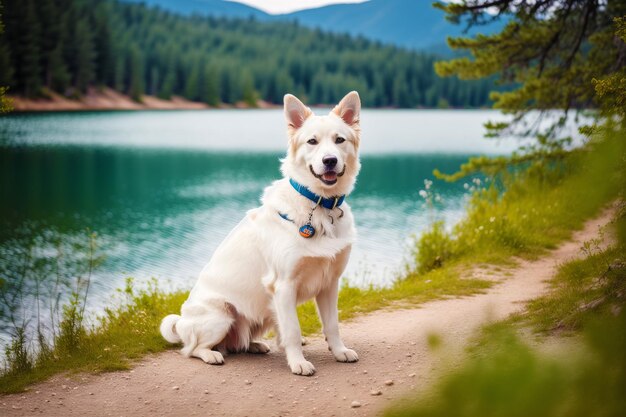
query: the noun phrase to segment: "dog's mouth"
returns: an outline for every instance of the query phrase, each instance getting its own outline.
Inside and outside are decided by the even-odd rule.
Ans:
[[[312,174],[326,185],[333,185],[337,182],[338,178],[344,175],[346,169],[346,165],[344,165],[343,170],[338,173],[336,171],[332,170],[327,171],[322,174],[317,174],[313,168],[311,164],[309,167]]]

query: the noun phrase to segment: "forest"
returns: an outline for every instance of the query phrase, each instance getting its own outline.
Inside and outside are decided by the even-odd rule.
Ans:
[[[244,102],[253,107],[260,100],[279,104],[286,92],[296,93],[312,104],[336,103],[347,91],[358,90],[365,106],[410,108],[417,107],[481,107],[490,105],[489,92],[495,87],[492,79],[462,81],[457,78],[438,78],[433,68],[437,55],[410,51],[361,38],[304,28],[296,22],[260,22],[255,20],[193,16],[185,17],[141,4],[128,4],[111,0],[2,0],[2,16],[4,31],[0,39],[0,85],[9,87],[9,94],[31,97],[45,97],[52,91],[71,98],[78,98],[90,89],[108,87],[141,101],[144,94],[168,99],[175,95],[214,106]]]

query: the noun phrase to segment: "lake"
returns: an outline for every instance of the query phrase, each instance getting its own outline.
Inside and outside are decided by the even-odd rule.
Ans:
[[[166,288],[189,288],[219,243],[248,210],[256,206],[264,187],[279,177],[279,160],[286,147],[286,131],[281,109],[264,110],[233,110],[56,113],[11,115],[0,117],[0,266],[6,270],[18,266],[19,245],[25,244],[15,236],[44,236],[54,233],[72,242],[81,239],[87,229],[97,233],[96,244],[104,259],[102,265],[93,272],[90,305],[97,310],[108,303],[115,289],[121,287],[128,276],[141,283],[154,276]],[[426,207],[419,193],[435,168],[452,173],[469,155],[509,153],[515,145],[514,141],[499,143],[482,138],[484,121],[503,119],[498,112],[483,110],[364,110],[362,116],[362,168],[355,192],[347,198],[355,215],[359,237],[344,278],[354,285],[390,285],[411,261],[412,239],[438,218],[452,223],[460,218],[466,196],[462,183],[449,184],[436,181],[433,187],[442,202]],[[69,258],[77,246],[70,243],[64,251]],[[34,248],[45,257],[49,247]]]

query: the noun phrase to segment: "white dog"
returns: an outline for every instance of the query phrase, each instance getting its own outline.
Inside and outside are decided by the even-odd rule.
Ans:
[[[258,339],[270,328],[275,328],[280,345],[284,348],[289,366],[294,374],[313,375],[315,367],[304,358],[301,344],[302,338],[296,309],[296,305],[314,297],[329,348],[339,362],[354,362],[358,360],[357,353],[345,346],[339,335],[337,302],[338,298],[338,281],[346,266],[356,235],[352,213],[344,199],[353,189],[360,166],[358,151],[360,140],[360,99],[357,92],[350,92],[327,116],[317,116],[292,94],[284,97],[284,110],[287,121],[289,145],[287,155],[282,161],[283,178],[265,189],[261,207],[251,210],[220,245],[204,269],[181,310],[181,315],[169,315],[163,319],[160,329],[163,337],[171,343],[183,342],[183,355],[197,357],[210,364],[223,364],[225,351],[263,353],[269,352],[269,347]]]

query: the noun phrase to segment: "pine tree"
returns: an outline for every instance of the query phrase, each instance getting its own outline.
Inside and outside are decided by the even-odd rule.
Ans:
[[[202,97],[202,101],[208,104],[208,105],[216,107],[220,104],[220,95],[219,72],[214,64],[209,63],[206,67],[203,78]]]
[[[242,99],[249,107],[257,107],[258,103],[258,94],[255,88],[254,84],[254,80],[249,70],[243,70],[241,77]]]
[[[141,102],[145,90],[144,85],[144,68],[142,55],[139,49],[136,45],[132,45],[130,50],[129,61],[130,79],[129,94],[134,101]]]
[[[115,55],[115,68],[114,77],[113,88],[118,91],[126,91],[126,85],[127,87],[126,78],[126,57],[124,52],[118,50],[118,51]]]
[[[198,100],[200,96],[200,92],[199,88],[200,84],[200,73],[201,63],[197,62],[191,66],[192,68],[188,76],[186,81],[184,93],[184,97],[190,100]]]
[[[176,71],[173,65],[169,67],[169,68],[165,76],[159,92],[158,97],[165,99],[170,99],[174,92],[177,82]]]
[[[35,12],[34,0],[26,0],[15,7],[24,7],[23,27],[29,30],[21,30],[19,34],[19,46],[20,53],[16,55],[18,64],[17,67],[18,84],[26,96],[35,96],[39,94],[42,86],[41,78],[40,53],[39,43],[40,37],[40,23]]]
[[[38,3],[39,20],[42,28],[41,33],[41,38],[39,42],[41,46],[41,65],[44,70],[44,84],[49,88],[54,89],[52,85],[52,74],[59,69],[52,67],[60,65],[59,59],[63,57],[58,55],[59,51],[55,51],[60,41],[62,23],[59,16],[55,2],[52,0],[40,0]],[[56,53],[56,56],[52,56]]]
[[[148,93],[153,96],[158,96],[159,92],[160,73],[158,67],[153,65],[150,69],[150,79]]]
[[[108,3],[99,3],[94,12],[95,25],[94,32],[94,46],[97,53],[95,63],[95,81],[99,84],[113,86],[115,77],[115,60],[113,54],[113,48],[112,43],[113,39],[110,26],[109,15],[111,11]]]
[[[2,35],[0,35],[0,55],[0,86],[6,87],[14,84],[14,70],[10,54],[10,49]]]
[[[96,53],[93,40],[93,34],[86,19],[80,19],[76,24],[75,30],[76,54],[76,60],[75,87],[81,92],[86,92],[89,85],[95,78],[95,63]]]
[[[48,56],[48,61],[47,86],[54,91],[64,93],[69,86],[71,81],[71,76],[63,59],[63,47],[59,44]]]
[[[412,107],[426,103],[436,107],[439,97],[445,97],[455,106],[488,104],[484,84],[437,79],[432,68],[433,56],[382,45],[365,39],[310,30],[291,23],[268,23],[246,20],[195,16],[187,17],[155,10],[142,5],[108,0],[4,0],[6,31],[4,41],[0,40],[0,63],[6,63],[0,71],[0,79],[11,80],[13,93],[37,95],[42,85],[63,93],[70,93],[69,86],[85,92],[89,86],[106,85],[139,98],[146,90],[163,98],[179,95],[217,105],[221,102],[234,103],[242,100],[252,104],[259,99],[280,103],[286,91],[299,94],[311,101],[329,103],[342,97],[349,88],[359,89],[364,105]],[[209,57],[213,66],[204,65]],[[494,84],[489,80],[486,87],[491,88]]]
[[[566,141],[561,141],[559,128],[566,119],[560,118],[546,129],[543,123],[527,125],[523,121],[530,111],[549,112],[561,108],[566,115],[570,110],[600,106],[592,79],[613,76],[620,69],[626,68],[626,44],[615,34],[614,19],[626,16],[626,1],[572,0],[544,0],[540,1],[522,0],[463,0],[458,2],[437,3],[436,7],[445,10],[450,21],[467,25],[478,25],[483,22],[500,18],[506,19],[507,23],[501,32],[487,36],[449,39],[449,46],[470,52],[458,58],[436,63],[437,73],[443,76],[457,76],[463,79],[482,79],[497,76],[501,82],[514,84],[512,89],[492,93],[495,107],[513,115],[512,123],[491,123],[487,125],[490,136],[518,134],[522,136],[540,136],[538,144],[548,150],[561,147]],[[481,91],[485,88],[479,84],[475,86]]]

